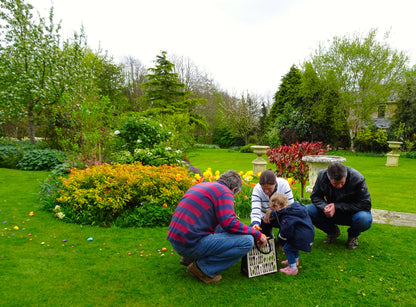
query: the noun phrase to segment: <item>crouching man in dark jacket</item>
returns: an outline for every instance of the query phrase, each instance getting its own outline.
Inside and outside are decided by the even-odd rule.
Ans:
[[[319,228],[327,234],[327,238],[323,242],[329,244],[333,243],[340,234],[340,228],[336,225],[346,225],[351,227],[348,230],[348,241],[346,247],[350,249],[356,249],[358,245],[358,236],[364,231],[368,230],[371,226],[372,222],[371,207],[371,198],[363,175],[354,169],[337,162],[329,165],[327,169],[319,172],[311,196],[312,204],[306,206],[309,214],[315,227]]]

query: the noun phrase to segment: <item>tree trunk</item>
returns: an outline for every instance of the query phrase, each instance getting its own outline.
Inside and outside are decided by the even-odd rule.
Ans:
[[[31,101],[28,104],[28,124],[29,136],[31,144],[35,144],[35,121],[33,109],[33,105]]]

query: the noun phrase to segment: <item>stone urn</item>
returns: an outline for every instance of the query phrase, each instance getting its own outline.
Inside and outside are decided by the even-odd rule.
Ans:
[[[398,166],[398,164],[400,153],[399,149],[403,142],[399,141],[389,141],[387,142],[389,147],[392,151],[388,153],[387,154],[387,161],[386,166]]]
[[[347,160],[343,157],[339,156],[319,155],[310,155],[302,157],[302,161],[303,161],[307,163],[309,167],[309,186],[306,187],[306,192],[311,193],[315,184],[319,171],[326,169],[329,165],[330,164],[334,162],[339,162],[341,163],[346,161]]]
[[[253,173],[255,176],[258,172],[262,172],[267,169],[266,168],[267,163],[262,156],[266,154],[268,149],[269,149],[269,146],[254,145],[250,147],[257,156],[257,158],[256,159],[252,161],[253,165]]]

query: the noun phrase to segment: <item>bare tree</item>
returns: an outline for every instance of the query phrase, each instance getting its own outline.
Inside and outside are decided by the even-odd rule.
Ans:
[[[147,73],[147,70],[144,64],[139,60],[131,56],[127,56],[122,59],[123,72],[125,80],[126,80],[125,93],[128,98],[130,105],[135,106],[135,110],[138,106],[138,111],[142,111],[138,105],[139,98],[144,94],[144,90],[140,85],[146,81],[145,77]]]

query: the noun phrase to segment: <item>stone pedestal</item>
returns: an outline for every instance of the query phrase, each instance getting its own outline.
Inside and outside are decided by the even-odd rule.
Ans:
[[[258,157],[254,160],[252,161],[253,167],[253,173],[255,176],[258,172],[262,172],[266,170],[267,161],[263,159],[262,155],[266,154],[269,147],[268,146],[264,146],[255,145],[251,146],[251,148],[253,151]]]
[[[315,184],[317,176],[319,172],[320,171],[325,169],[329,166],[328,165],[334,162],[344,162],[347,160],[343,157],[338,156],[316,155],[312,155],[308,156],[304,156],[301,160],[307,163],[309,167],[309,186],[306,187],[306,192],[311,193]]]
[[[398,163],[400,154],[399,149],[402,143],[401,141],[388,141],[389,148],[393,150],[387,154],[387,161],[386,166],[398,166]]]

